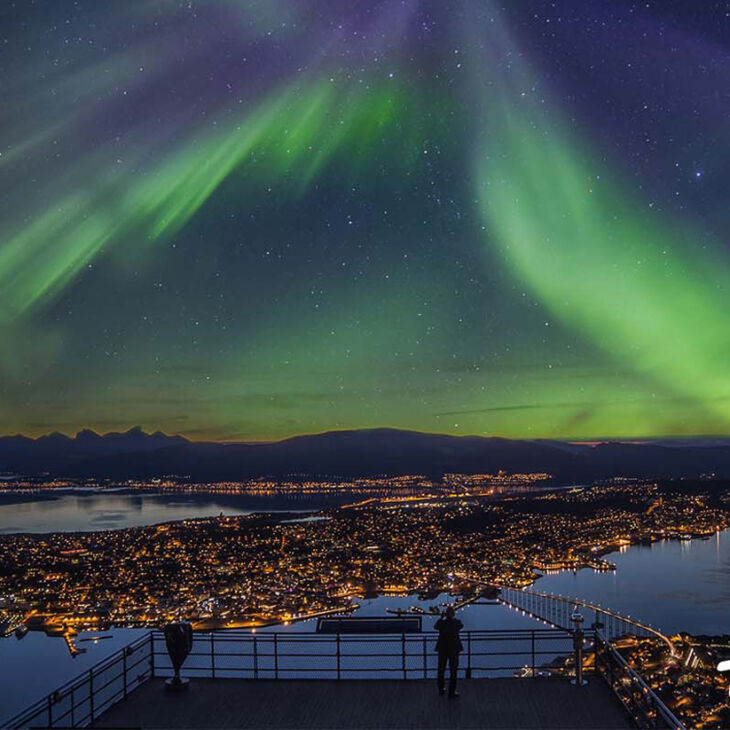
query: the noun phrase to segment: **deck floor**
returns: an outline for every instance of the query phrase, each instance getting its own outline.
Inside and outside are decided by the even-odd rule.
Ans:
[[[576,688],[565,679],[541,679],[534,680],[514,679],[468,680],[460,683],[460,698],[451,701],[438,695],[434,681],[362,680],[273,680],[193,679],[187,692],[179,694],[165,693],[162,680],[155,679],[140,687],[98,719],[95,727],[186,728],[310,728],[351,730],[413,728],[591,728],[603,730],[632,727],[619,702],[600,679],[592,679],[588,687]]]

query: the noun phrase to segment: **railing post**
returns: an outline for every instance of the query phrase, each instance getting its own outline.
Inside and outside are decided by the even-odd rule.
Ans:
[[[123,696],[126,700],[128,693],[127,667],[127,649],[125,646],[122,650],[123,676]]]
[[[151,678],[155,678],[155,655],[154,636],[154,632],[150,631],[149,635],[150,641],[150,666]]]
[[[339,630],[336,634],[336,667],[337,679],[340,680],[341,678],[341,636]]]
[[[583,686],[584,682],[583,677],[583,666],[582,634],[580,631],[576,633],[576,639],[575,660],[576,664],[575,675],[575,682],[576,686]]]
[[[472,662],[471,639],[471,632],[467,632],[467,666],[465,674],[465,679],[471,679],[472,673]]]
[[[534,628],[531,632],[531,663],[532,677],[534,680],[535,676],[536,668],[535,645],[535,633]]]
[[[275,679],[278,679],[279,675],[278,666],[278,633],[274,631],[273,637],[274,635],[274,669]]]
[[[407,679],[406,656],[406,642],[405,631],[401,635],[402,662],[402,667],[403,679]]]
[[[214,635],[215,637],[214,631],[211,631],[210,636],[210,642],[211,664],[211,675],[214,680],[216,678],[215,657],[215,642]]]
[[[90,725],[93,726],[95,718],[94,696],[93,679],[93,669],[89,669],[88,673],[89,693],[90,719]]]
[[[423,652],[423,679],[427,679],[427,640],[425,636],[423,636],[422,640],[423,648],[422,646]]]
[[[253,658],[254,678],[258,680],[258,657],[257,640],[257,636],[255,633],[253,636]]]

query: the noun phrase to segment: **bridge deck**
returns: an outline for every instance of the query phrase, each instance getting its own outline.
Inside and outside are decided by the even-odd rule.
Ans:
[[[461,698],[451,701],[437,694],[434,680],[361,680],[275,680],[193,679],[188,691],[181,694],[166,693],[161,679],[155,679],[142,686],[99,718],[95,727],[190,728],[340,728],[345,729],[446,728],[632,728],[617,699],[600,679],[592,678],[588,686],[576,689],[565,679],[500,679],[463,681],[460,686]]]

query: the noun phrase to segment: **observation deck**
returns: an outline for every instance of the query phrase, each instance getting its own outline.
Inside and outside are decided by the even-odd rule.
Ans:
[[[460,698],[453,700],[437,695],[435,633],[363,634],[229,630],[195,635],[192,650],[181,672],[191,682],[186,692],[166,693],[163,679],[173,675],[162,632],[154,629],[4,723],[11,728],[39,727],[320,728],[574,728],[683,727],[597,630],[587,634],[582,668],[589,680],[588,686],[575,686],[574,634],[556,627],[530,630],[462,631],[463,650],[459,669]]]

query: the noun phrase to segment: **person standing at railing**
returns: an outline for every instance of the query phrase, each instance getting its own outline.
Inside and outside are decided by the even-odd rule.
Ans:
[[[437,677],[439,694],[443,696],[445,692],[445,672],[447,663],[449,667],[449,698],[456,698],[460,695],[456,691],[459,654],[463,649],[459,634],[463,626],[462,622],[455,618],[455,612],[453,607],[449,606],[446,611],[436,623],[434,627],[439,633],[436,648],[438,655],[438,670]]]

